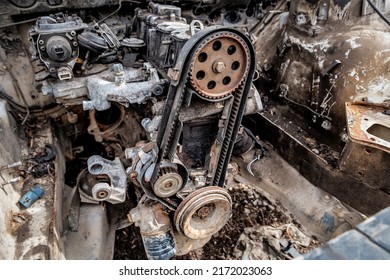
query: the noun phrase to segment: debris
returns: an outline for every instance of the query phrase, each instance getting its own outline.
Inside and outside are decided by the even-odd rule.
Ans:
[[[300,254],[302,254],[320,245],[315,239],[307,236],[299,229],[299,225],[278,202],[275,202],[264,196],[259,190],[252,186],[248,180],[236,173],[231,179],[227,186],[233,201],[233,210],[232,217],[224,227],[219,232],[214,235],[208,243],[201,248],[182,256],[175,256],[174,259],[198,260],[215,259],[231,260],[242,259],[262,259],[266,260],[287,259],[291,259]],[[138,234],[138,229],[132,225],[122,230],[117,231],[114,259],[147,259],[143,249],[142,240]],[[133,248],[129,251],[129,244]]]
[[[0,171],[8,169],[10,169],[18,167],[22,165],[22,163],[23,162],[19,161],[17,162],[16,162],[6,165],[0,167]]]
[[[38,163],[44,163],[49,162],[55,159],[57,152],[57,150],[55,146],[51,144],[46,144],[45,147],[45,154],[39,157],[33,159]]]
[[[234,176],[234,179],[236,182],[244,184],[248,182],[249,181],[240,175],[238,174]]]
[[[240,257],[244,260],[251,259],[251,260],[258,259],[287,259],[294,258],[300,255],[299,251],[293,246],[299,246],[308,247],[311,243],[311,238],[303,234],[295,225],[290,223],[278,227],[268,226],[258,226],[249,228],[245,228],[238,241],[234,251],[235,257]]]
[[[307,247],[309,246],[311,242],[311,238],[306,236],[306,235],[299,230],[294,224],[288,224],[280,227],[279,228],[285,230],[286,234],[289,238],[291,240],[296,244],[301,245],[299,246]]]
[[[44,195],[44,191],[43,190],[39,185],[34,185],[18,202],[26,208],[29,208],[33,203]]]

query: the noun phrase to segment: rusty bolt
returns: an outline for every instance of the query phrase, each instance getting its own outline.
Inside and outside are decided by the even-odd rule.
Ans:
[[[214,72],[218,73],[222,73],[226,68],[226,66],[224,62],[218,61],[213,64],[213,68]]]
[[[138,175],[139,174],[135,171],[131,171],[129,174],[129,178],[132,180],[136,179]]]

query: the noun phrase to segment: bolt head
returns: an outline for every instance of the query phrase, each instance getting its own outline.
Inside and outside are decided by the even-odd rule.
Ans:
[[[118,63],[117,63],[113,65],[112,68],[115,73],[119,73],[123,71],[123,67],[122,64]]]
[[[226,66],[224,62],[218,61],[214,63],[213,68],[214,72],[218,73],[222,73],[226,68]]]

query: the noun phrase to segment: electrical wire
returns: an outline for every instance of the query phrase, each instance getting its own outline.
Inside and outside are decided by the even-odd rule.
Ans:
[[[368,3],[379,16],[390,26],[390,20],[386,18],[383,14],[370,0],[366,0]]]
[[[137,4],[141,4],[141,2],[140,1],[128,0],[120,0],[118,4],[118,8],[115,11],[104,18],[98,21],[97,23],[99,24],[103,22],[109,18],[117,13],[122,7],[122,3],[124,2],[128,2]]]
[[[142,2],[133,0],[120,0],[118,8],[111,14],[107,16],[99,21],[97,22],[99,23],[103,22],[107,19],[115,14],[120,10],[122,6],[122,2],[128,2],[138,4],[142,4]],[[2,25],[0,25],[0,29],[8,27],[10,27],[23,24],[32,22],[37,20],[39,18],[34,18],[32,19],[26,20],[18,22],[11,23]]]
[[[319,113],[313,110],[309,107],[303,104],[301,104],[289,98],[285,95],[281,96],[284,98],[288,101],[298,106],[300,106],[307,109],[308,110],[319,117],[324,118],[330,121],[332,121],[332,117],[331,119],[330,117]]]
[[[37,20],[39,18],[34,18],[32,19],[26,20],[18,22],[6,24],[0,26],[0,29],[8,27],[10,27],[23,24],[26,23],[32,22]]]

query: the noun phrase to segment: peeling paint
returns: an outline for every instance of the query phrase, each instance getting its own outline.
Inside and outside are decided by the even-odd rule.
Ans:
[[[345,51],[345,55],[347,59],[348,59],[351,49],[349,49],[346,53]]]
[[[356,40],[361,38],[359,37],[353,37],[347,40],[345,41],[349,43],[350,43],[350,44],[353,50],[354,49],[361,47],[361,44],[357,43]]]
[[[359,81],[360,79],[358,75],[358,73],[356,69],[354,68],[347,74],[351,77],[354,77],[355,79],[355,80]]]
[[[327,52],[327,50],[333,46],[334,45],[330,43],[328,39],[317,41],[314,43],[306,43],[301,40],[301,39],[291,36],[289,38],[292,44],[294,44],[298,45],[306,50],[311,53],[318,52],[318,51]]]
[[[359,85],[356,86],[356,94],[357,94],[354,100],[359,101],[363,98],[363,97],[367,99],[367,103],[368,102],[379,104],[385,102],[386,100],[390,100],[390,80],[384,77],[384,76],[380,76],[371,80],[366,87]]]
[[[390,99],[390,80],[386,79],[384,76],[380,76],[369,82],[368,88],[369,94],[380,94],[387,95]]]

